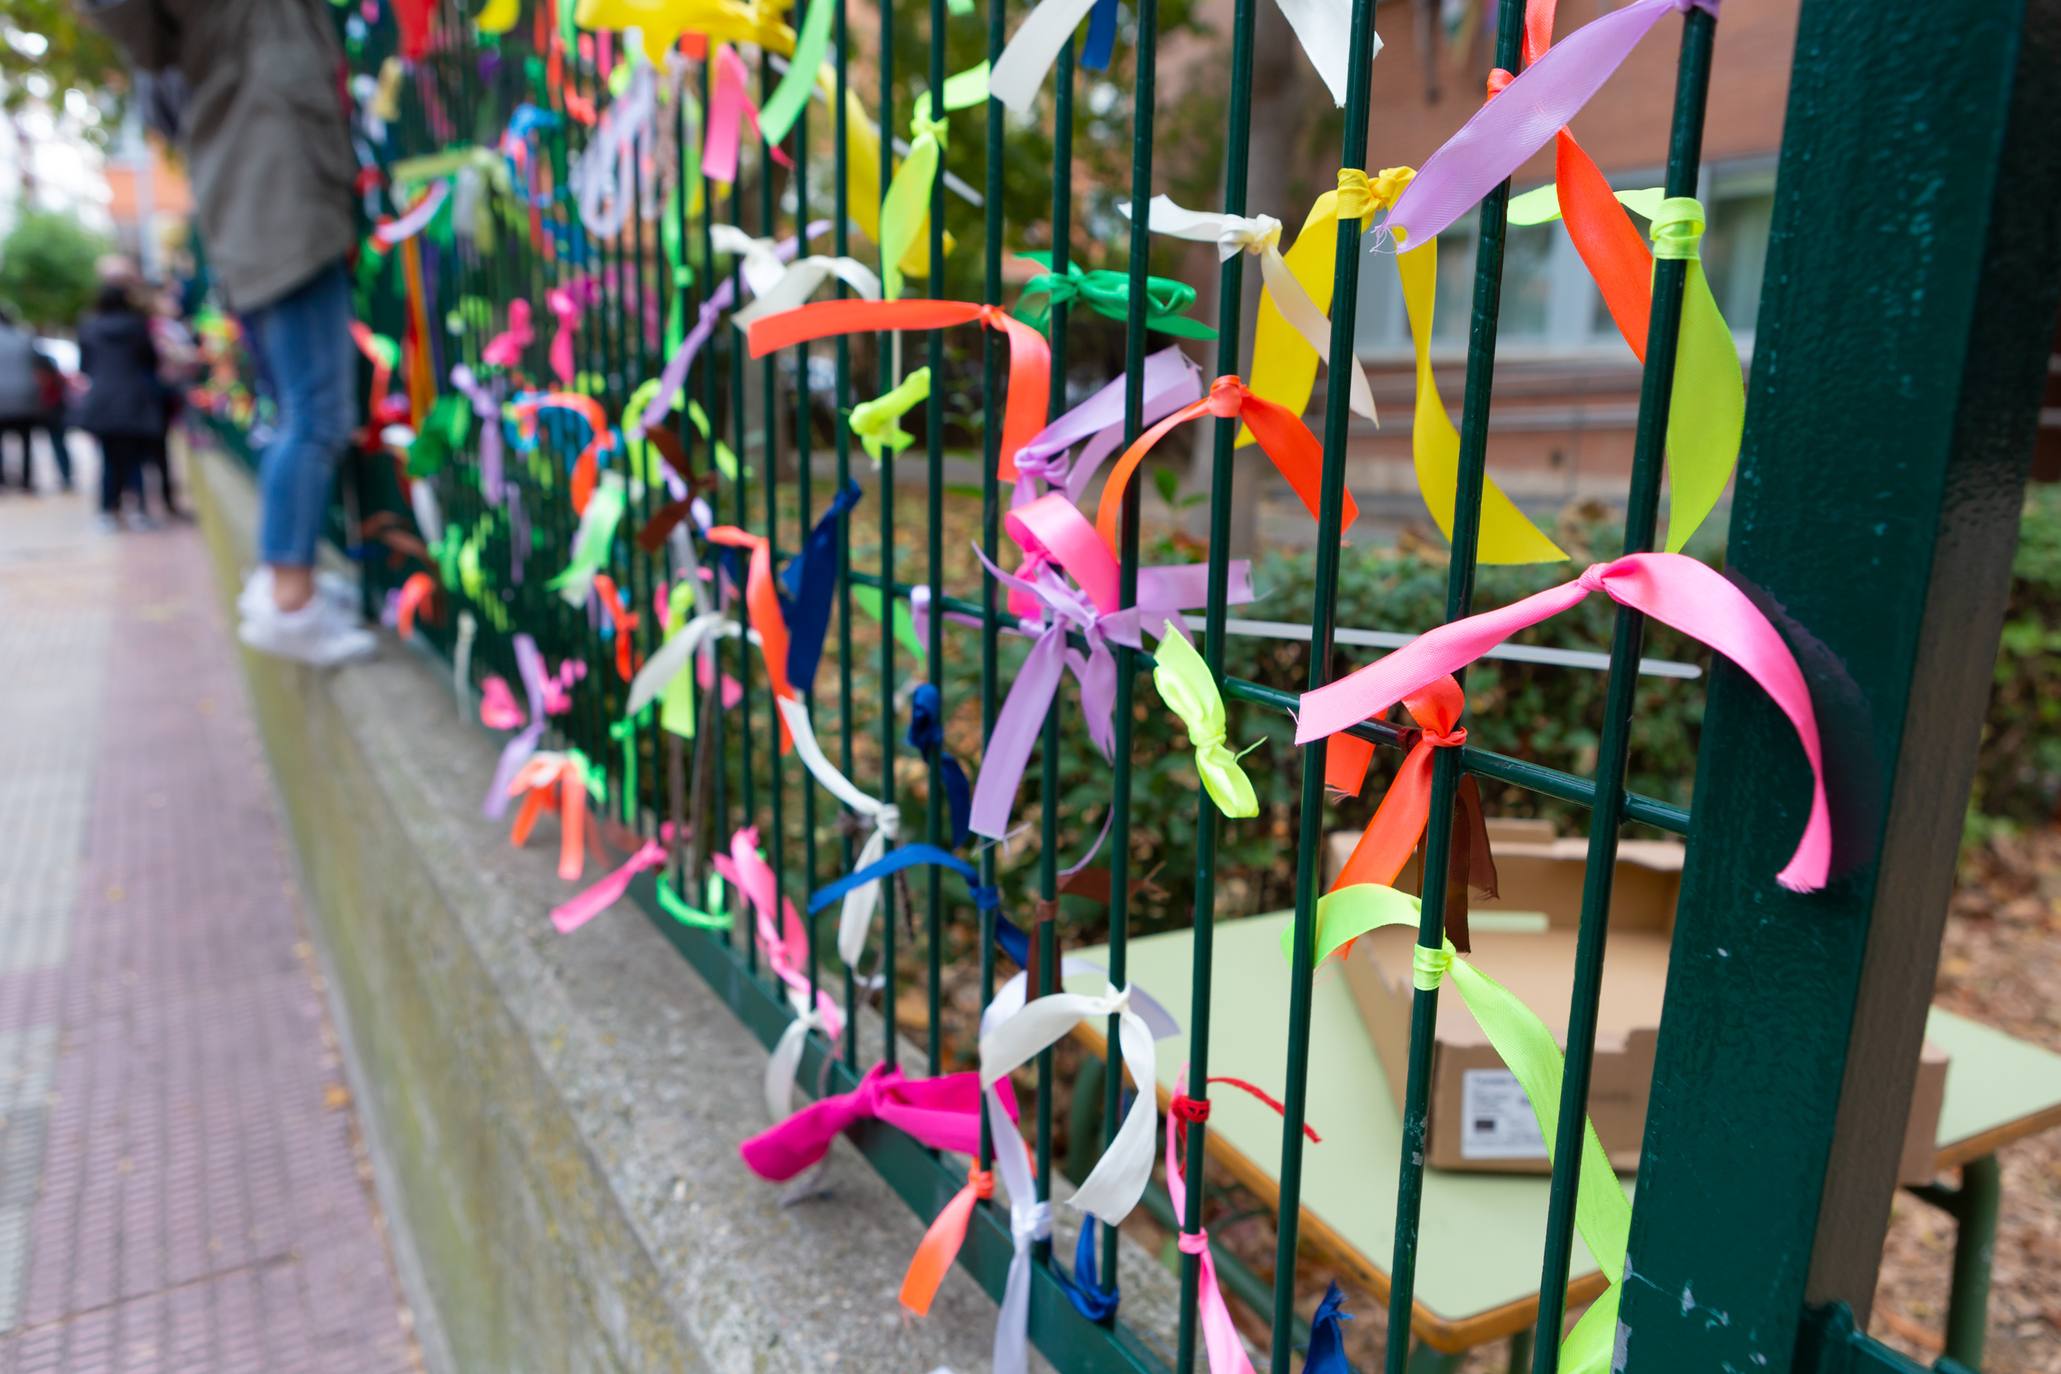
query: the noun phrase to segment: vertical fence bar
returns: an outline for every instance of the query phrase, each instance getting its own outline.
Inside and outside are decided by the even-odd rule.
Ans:
[[[932,382],[926,402],[927,498],[927,560],[929,595],[927,674],[942,695],[946,690],[943,630],[943,395],[946,385],[942,330],[930,330],[925,341]],[[927,1045],[929,1074],[941,1072],[942,1046],[941,1021],[942,868],[927,865]],[[930,187],[928,292],[934,297],[945,298],[945,148],[940,148],[938,168]],[[947,117],[944,104],[946,0],[929,0],[928,63],[930,118],[941,123]],[[944,803],[939,750],[928,759],[926,839],[932,846],[944,846]],[[891,712],[894,695],[891,684],[884,686],[884,699]]]
[[[1624,783],[1644,626],[1643,615],[1621,607],[1616,615],[1574,965],[1565,1062],[1555,1139],[1580,1141],[1592,1071],[1609,908],[1625,794]],[[1653,293],[1623,548],[1624,553],[1647,552],[1654,541],[1668,415],[1688,262],[1660,256],[1655,262]],[[1533,1359],[1534,1374],[1556,1374],[1574,1230],[1581,1149],[1569,1147],[1555,1151]],[[1670,197],[1695,195],[1716,20],[1707,10],[1690,9],[1684,22],[1665,184]]]
[[[834,0],[834,110],[835,173],[833,192],[833,253],[839,257],[849,256],[848,37],[847,0]],[[839,739],[841,772],[848,778],[854,775],[854,700],[850,530],[856,522],[848,519],[845,535],[838,540],[837,615],[839,691]],[[835,339],[836,471],[839,491],[851,480],[850,437],[847,420],[852,403],[850,341],[842,333]],[[854,970],[846,965],[843,976],[845,1009],[844,1057],[847,1067],[856,1070],[858,1062],[857,1016],[858,990]],[[849,872],[857,855],[854,837],[847,829],[840,845],[842,867]],[[884,628],[892,625],[891,604],[885,590],[881,592]],[[849,294],[841,280],[835,286],[839,299]]]
[[[797,518],[797,550],[807,547],[812,513],[812,451],[810,347],[806,342],[795,351],[796,377],[794,409]],[[808,102],[804,99],[793,127],[793,174],[796,232],[803,244],[797,255],[805,255],[809,217]],[[817,861],[817,787],[805,768],[798,776],[802,804],[803,850],[802,908],[806,911],[807,895],[815,889]],[[806,916],[810,1006],[816,1005],[819,978],[817,952],[819,920],[814,915]],[[815,718],[813,676],[807,681],[792,684],[809,712],[812,728]]]
[[[1286,1374],[1292,1357],[1297,1246],[1299,1232],[1303,1134],[1307,1111],[1308,1057],[1314,972],[1315,908],[1320,884],[1326,746],[1320,739],[1304,748],[1286,1068],[1271,1362],[1272,1374]],[[1308,685],[1314,689],[1328,682],[1335,626],[1350,389],[1334,370],[1327,378]],[[1364,169],[1369,115],[1369,69],[1373,59],[1375,0],[1352,0],[1348,85],[1340,164],[1345,169]],[[1334,363],[1349,365],[1354,353],[1360,235],[1360,220],[1339,214],[1329,354]]]
[[[785,780],[784,760],[778,741],[780,723],[774,685],[768,673],[766,695],[769,736],[766,747],[770,817],[767,845],[776,895],[786,891]],[[762,413],[763,430],[760,447],[763,469],[764,536],[777,542],[779,483],[779,358],[770,353],[761,361]],[[776,235],[773,146],[760,135],[757,173],[760,234],[770,238]],[[761,50],[759,72],[761,104],[768,98],[775,83],[768,51]],[[798,367],[804,360],[805,348],[794,353]],[[806,225],[801,224],[797,230],[806,238]]]
[[[712,752],[712,825],[704,853],[718,852],[727,846],[730,829],[729,712],[719,708],[707,713],[712,728],[707,746]],[[703,418],[709,424],[708,453],[709,471],[718,471],[714,455],[722,433],[719,421],[717,359],[730,357],[734,374],[734,330],[709,339],[697,361],[701,379]],[[718,289],[712,239],[717,203],[715,184],[702,164],[701,267],[696,279],[702,283],[704,299]],[[702,120],[706,128],[711,109],[711,62],[703,61],[699,83]],[[739,937],[736,926],[744,913],[744,902],[736,902],[732,909],[739,913],[723,931],[724,944],[734,946]],[[712,688],[720,704],[723,653],[720,647],[710,655],[715,667]],[[735,645],[735,661],[741,683],[748,646],[740,636]],[[723,595],[724,580],[718,571],[709,584],[718,605]],[[709,500],[712,515],[720,520],[720,486],[711,489]],[[733,450],[733,483],[742,483],[743,458]],[[730,278],[733,291],[739,289],[734,263]],[[749,950],[754,944],[748,932],[742,937]],[[711,564],[720,563],[711,550]],[[742,606],[736,612],[742,621]]]
[[[881,755],[879,797],[892,802],[896,794],[894,768],[896,743],[892,694],[896,677],[892,610],[895,584],[894,512],[895,453],[884,450],[878,471],[880,564],[879,732]],[[884,198],[894,167],[894,0],[881,0],[879,65],[880,195]],[[880,885],[884,1032],[883,1063],[894,1068],[898,1060],[896,1000],[898,989],[895,895],[898,884],[884,881]],[[900,335],[877,336],[879,391],[884,393],[896,385],[900,351]],[[886,280],[889,266],[883,250],[880,275]]]
[[[983,329],[982,392],[983,410],[981,547],[992,555],[998,551],[1000,532],[1000,497],[999,466],[1002,371],[1002,341],[993,330]],[[992,99],[985,104],[985,139],[983,303],[999,305],[1002,289],[1002,216],[1004,167],[1003,106]],[[993,578],[981,577],[980,703],[982,740],[991,738],[999,708],[999,587]],[[982,910],[979,929],[980,1003],[983,1012],[993,1000],[996,980],[995,911]],[[988,0],[986,56],[991,65],[998,59],[1005,43],[1006,0]],[[978,857],[981,884],[992,887],[997,883],[995,847],[983,844]],[[994,1153],[991,1126],[983,1111],[978,1166],[988,1169]]]

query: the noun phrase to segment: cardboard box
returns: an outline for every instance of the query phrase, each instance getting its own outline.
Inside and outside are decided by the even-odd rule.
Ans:
[[[1589,1112],[1612,1166],[1628,1173],[1638,1166],[1684,850],[1678,842],[1629,840],[1620,843],[1611,904],[1609,941],[1601,992]],[[1531,1006],[1564,1047],[1587,846],[1585,838],[1556,837],[1547,822],[1490,822],[1501,896],[1472,902],[1473,964]],[[1539,1128],[1527,1100],[1457,993],[1439,997],[1427,1125],[1429,1165],[1457,1170],[1550,1173]],[[1400,1107],[1406,1081],[1412,1001],[1411,949],[1415,931],[1391,928],[1361,938],[1343,961],[1345,977]],[[1902,1183],[1930,1180],[1948,1057],[1928,1043],[1922,1053],[1900,1172]],[[1326,865],[1336,871],[1356,836],[1333,836]],[[1417,891],[1415,870],[1402,874],[1397,886]]]

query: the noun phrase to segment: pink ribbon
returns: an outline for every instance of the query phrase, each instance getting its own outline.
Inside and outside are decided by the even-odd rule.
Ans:
[[[1177,1141],[1181,1135],[1171,1120],[1165,1135],[1165,1162],[1167,1183],[1175,1220],[1177,1248],[1183,1253],[1195,1255],[1198,1260],[1198,1316],[1210,1374],[1255,1374],[1220,1288],[1207,1231],[1198,1226],[1192,1234],[1183,1229],[1185,1222],[1186,1188],[1179,1163]],[[1176,1081],[1175,1094],[1185,1094],[1185,1070]]]
[[[554,288],[547,294],[547,303],[558,324],[549,349],[549,364],[562,387],[571,388],[575,382],[574,341],[582,312],[598,298],[598,287],[591,277],[581,277],[565,286]]]
[[[748,121],[754,134],[763,139],[758,108],[749,93],[749,70],[734,48],[726,44],[718,49],[702,162],[703,173],[711,180],[731,185],[736,179],[741,139],[741,122]],[[778,144],[770,144],[771,157],[782,166],[792,168],[792,161]]]
[[[527,300],[518,298],[510,302],[507,327],[487,344],[481,355],[482,363],[509,369],[519,367],[524,352],[534,339],[531,306]]]
[[[980,1139],[980,1074],[973,1070],[919,1080],[906,1079],[899,1069],[875,1064],[852,1091],[822,1098],[741,1144],[738,1150],[746,1165],[761,1178],[777,1182],[793,1178],[822,1159],[837,1136],[866,1120],[877,1120],[897,1128],[928,1147],[966,1155],[976,1154]],[[1012,1087],[1005,1079],[994,1086],[1009,1119],[1015,1122],[1019,1114]]]
[[[512,795],[509,789],[518,772],[535,752],[542,738],[547,711],[547,677],[543,658],[533,638],[519,632],[513,639],[513,650],[529,703],[528,725],[504,746],[482,807],[483,813],[488,819],[499,820],[505,815]],[[520,723],[519,717],[509,725]]]
[[[755,912],[757,939],[772,971],[806,1007],[809,990],[807,932],[790,900],[779,896],[773,871],[759,854],[757,827],[742,827],[733,833],[729,855],[717,854],[712,860],[718,873],[744,894]],[[816,1015],[821,1020],[825,1034],[833,1039],[843,1030],[843,1012],[825,989],[817,988]]]
[[[1813,773],[1812,804],[1803,834],[1776,881],[1791,891],[1813,892],[1825,886],[1831,861],[1832,837],[1818,728],[1805,677],[1778,631],[1737,587],[1711,568],[1683,554],[1641,553],[1589,567],[1574,581],[1536,593],[1517,602],[1430,630],[1396,651],[1338,681],[1304,694],[1299,705],[1296,742],[1303,745],[1377,716],[1447,673],[1457,672],[1512,635],[1572,607],[1594,591],[1698,640],[1745,671],[1791,721]]]
[[[644,843],[626,862],[581,893],[551,910],[551,920],[560,934],[567,934],[583,925],[619,901],[637,874],[665,863],[668,852],[660,842],[652,840]]]
[[[1052,492],[1008,513],[1006,528],[1026,557],[1017,574],[1004,573],[976,549],[987,570],[1011,590],[1011,610],[1023,607],[1021,632],[1037,639],[1010,689],[990,737],[973,792],[970,820],[972,832],[993,839],[1005,835],[1017,788],[1064,672],[1072,671],[1080,686],[1082,711],[1092,740],[1106,758],[1112,756],[1116,667],[1109,643],[1139,647],[1141,622],[1151,624],[1207,601],[1207,567],[1201,564],[1140,569],[1136,607],[1119,610],[1118,564],[1086,519],[1061,493]],[[1227,603],[1243,604],[1253,598],[1249,560],[1232,561]],[[1068,634],[1080,634],[1089,646],[1085,654],[1068,647]]]
[[[511,689],[505,678],[495,675],[486,678],[481,685],[479,711],[480,722],[489,729],[504,731],[518,728],[526,722],[523,712],[514,700]]]
[[[1719,0],[1635,0],[1581,27],[1552,46],[1471,117],[1422,166],[1383,221],[1404,253],[1427,243],[1511,175],[1574,118],[1649,31],[1668,13],[1700,8],[1715,17]]]

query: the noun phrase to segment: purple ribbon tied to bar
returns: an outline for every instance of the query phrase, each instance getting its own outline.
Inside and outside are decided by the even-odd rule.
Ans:
[[[1108,456],[1116,451],[1122,440],[1127,374],[1122,374],[1053,422],[1021,448],[1015,458],[1019,476],[1011,505],[1025,507],[1048,488],[1061,490],[1077,504]],[[1183,406],[1201,398],[1204,388],[1199,368],[1175,345],[1149,355],[1143,366],[1141,427],[1150,425]]]
[[[469,366],[461,363],[453,366],[450,373],[451,384],[466,398],[479,425],[479,458],[482,495],[490,505],[498,506],[502,504],[506,487],[501,405],[491,386],[481,381]]]
[[[1004,524],[1026,557],[1017,574],[1005,573],[976,548],[976,556],[1011,593],[1011,604],[1033,606],[1016,631],[1035,640],[1011,687],[989,738],[972,797],[970,827],[975,834],[994,839],[1003,838],[1027,761],[1066,672],[1079,683],[1082,713],[1091,738],[1105,758],[1113,757],[1113,714],[1118,671],[1111,645],[1141,647],[1140,627],[1207,604],[1207,566],[1201,563],[1139,569],[1137,605],[1121,608],[1117,564],[1085,516],[1060,493],[1054,491],[1010,512]],[[1226,604],[1243,604],[1254,598],[1249,560],[1232,560]],[[1069,643],[1077,635],[1085,649]]]
[[[1427,243],[1509,177],[1574,118],[1652,28],[1670,12],[1700,9],[1716,17],[1719,0],[1637,0],[1601,16],[1561,39],[1488,101],[1424,163],[1385,217],[1384,226],[1403,253]]]
[[[513,637],[512,646],[528,702],[528,722],[504,747],[482,806],[483,815],[497,821],[504,816],[511,799],[510,786],[516,774],[536,751],[542,739],[546,722],[546,671],[543,657],[532,636],[518,633]]]

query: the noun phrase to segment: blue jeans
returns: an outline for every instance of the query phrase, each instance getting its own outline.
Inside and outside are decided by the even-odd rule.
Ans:
[[[356,422],[355,379],[349,281],[340,262],[326,268],[286,296],[243,317],[250,344],[271,386],[278,414],[276,435],[261,457],[259,479],[262,508],[258,540],[260,560],[269,565],[311,567],[338,457],[349,443]]]

